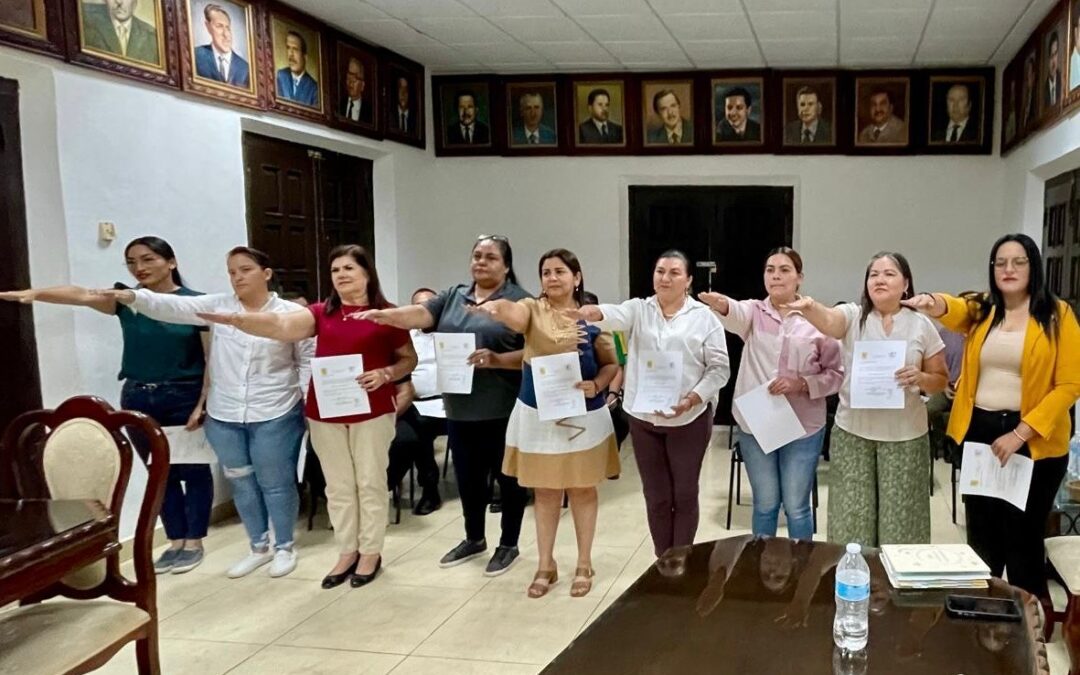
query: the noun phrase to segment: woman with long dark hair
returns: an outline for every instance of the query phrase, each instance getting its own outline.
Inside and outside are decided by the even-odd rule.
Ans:
[[[582,321],[573,322],[562,313],[579,309],[584,303],[584,282],[579,259],[567,249],[554,249],[543,254],[538,265],[542,292],[538,299],[527,298],[519,301],[495,300],[479,304],[475,311],[483,312],[525,337],[521,388],[507,427],[503,473],[516,478],[521,486],[535,488],[535,513],[539,558],[537,571],[527,592],[532,599],[544,596],[558,579],[554,548],[563,495],[567,493],[577,537],[578,555],[570,595],[581,598],[591,590],[594,573],[591,556],[598,508],[597,485],[606,478],[619,476],[619,458],[611,418],[607,408],[605,391],[619,369],[610,335]],[[537,406],[535,358],[576,351],[583,379],[577,386],[584,394],[587,412],[583,416],[557,420],[541,420]]]
[[[914,284],[910,266],[902,254],[882,251],[872,257],[866,268],[861,302],[828,308],[804,295],[786,304],[787,309],[801,312],[812,325],[826,335],[842,341],[845,375],[831,438],[830,455],[830,488],[828,510],[828,540],[839,543],[857,542],[866,547],[883,544],[930,543],[929,450],[927,410],[920,395],[941,392],[948,382],[943,343],[932,321],[900,304],[914,295]],[[906,342],[904,366],[895,373],[896,385],[904,389],[903,409],[854,408],[851,395],[851,373],[856,344],[861,341],[887,341]]]
[[[502,472],[507,426],[520,388],[523,340],[520,335],[485,315],[471,310],[475,305],[500,299],[515,301],[530,297],[517,283],[509,239],[501,235],[480,235],[473,244],[470,263],[471,282],[448,288],[424,304],[390,309],[373,309],[363,313],[362,318],[403,329],[433,330],[444,333],[474,333],[477,349],[467,360],[475,368],[470,394],[443,394],[447,420],[448,440],[464,512],[465,539],[443,556],[439,563],[443,567],[455,566],[485,554],[487,547],[485,532],[486,511],[492,496],[489,477],[493,475],[499,484],[502,503],[501,538],[483,574],[495,576],[505,573],[519,556],[518,541],[528,495],[515,478]]]
[[[995,241],[988,261],[989,291],[953,297],[942,293],[917,295],[904,304],[938,319],[947,328],[966,335],[962,369],[946,433],[956,442],[987,443],[1003,467],[1015,453],[1035,460],[1026,507],[1022,510],[1003,500],[979,496],[965,496],[968,542],[999,578],[1007,570],[1009,582],[1049,602],[1043,540],[1047,518],[1067,466],[1071,430],[1070,412],[1080,395],[1080,327],[1071,306],[1054,296],[1046,283],[1041,253],[1033,240],[1025,234],[1008,234]]]
[[[317,386],[308,388],[306,411],[312,443],[325,475],[328,509],[339,550],[339,561],[321,583],[324,589],[334,588],[348,579],[354,588],[372,582],[379,572],[389,509],[386,484],[390,445],[395,433],[395,382],[412,372],[417,360],[408,332],[382,326],[359,317],[367,309],[384,309],[392,307],[383,295],[375,265],[364,248],[357,245],[340,245],[329,253],[329,267],[333,288],[327,300],[298,311],[285,313],[199,314],[209,322],[230,325],[252,335],[291,343],[317,337],[315,358],[361,354],[364,371],[356,380],[367,393],[370,407],[369,413],[330,417],[320,412]]]
[[[18,291],[0,292],[0,299],[26,303],[41,302],[87,307],[119,319],[123,337],[122,361],[119,378],[124,381],[119,402],[122,408],[142,412],[150,416],[163,427],[183,427],[190,432],[201,427],[206,397],[204,382],[206,355],[209,343],[205,327],[169,324],[134,312],[110,297],[76,285]],[[209,464],[214,458],[200,451],[202,444],[176,434],[172,441],[168,480],[160,514],[170,546],[155,562],[156,573],[184,573],[197,567],[204,558],[203,539],[207,534],[213,498],[213,480]],[[124,249],[125,265],[140,289],[155,293],[182,296],[201,295],[184,285],[173,248],[167,241],[154,235],[133,239]],[[141,433],[133,432],[133,442],[147,444]]]

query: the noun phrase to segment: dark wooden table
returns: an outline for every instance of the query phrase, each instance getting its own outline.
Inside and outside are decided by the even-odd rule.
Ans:
[[[834,570],[844,548],[829,544],[741,536],[669,551],[544,670],[544,674],[646,673],[650,674],[717,673],[833,674]],[[867,554],[871,572],[870,618],[866,670],[867,674],[960,673],[991,675],[1045,675],[1049,673],[1035,601],[1027,594],[995,579],[987,589],[959,593],[1017,598],[1025,618],[1017,623],[957,620],[944,613],[944,597],[952,591],[894,591],[875,552]]]
[[[68,500],[0,500],[0,606],[28,597],[52,585],[71,572],[119,550],[117,519],[97,501]]]

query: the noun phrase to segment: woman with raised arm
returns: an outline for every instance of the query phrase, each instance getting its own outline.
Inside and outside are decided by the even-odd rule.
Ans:
[[[625,409],[629,416],[635,457],[639,467],[646,504],[649,527],[657,559],[671,547],[693,545],[699,519],[698,489],[701,466],[711,438],[714,411],[718,394],[730,376],[729,361],[723,327],[709,307],[688,296],[692,283],[689,260],[682,251],[668,250],[657,259],[653,275],[654,294],[646,299],[632,299],[619,304],[586,305],[573,314],[606,330],[628,332],[629,350],[625,374]],[[669,408],[653,411],[636,399],[642,392],[642,373],[658,357],[682,364],[676,402]]]
[[[927,410],[920,394],[932,394],[944,389],[948,380],[942,339],[931,321],[900,303],[914,295],[914,283],[908,262],[900,253],[882,252],[872,257],[865,271],[861,304],[844,303],[830,309],[804,295],[788,303],[785,308],[799,312],[823,334],[842,340],[845,374],[831,439],[828,520],[828,541],[839,543],[857,542],[864,546],[930,542],[929,453]],[[903,409],[856,408],[852,405],[851,370],[856,344],[866,341],[903,341],[906,346],[903,366],[895,372],[896,386],[904,389]]]
[[[123,337],[122,361],[119,378],[124,381],[119,402],[122,408],[146,413],[163,427],[183,427],[192,432],[202,424],[206,397],[205,364],[209,340],[205,327],[169,324],[138,314],[111,298],[81,287],[65,286],[19,291],[0,292],[0,300],[84,306],[119,319]],[[214,458],[198,451],[198,443],[177,443],[175,439],[170,450],[170,468],[160,514],[170,546],[154,563],[156,573],[184,573],[197,567],[204,558],[203,539],[207,534],[213,499],[213,480],[209,463]],[[186,287],[181,277],[173,248],[162,238],[145,235],[132,241],[124,248],[125,264],[140,288],[150,292],[180,296],[197,296],[201,294]],[[132,432],[132,439],[141,446],[149,447],[143,434]]]
[[[269,576],[282,577],[295,569],[294,530],[299,504],[296,482],[296,468],[303,429],[302,387],[307,381],[312,344],[310,340],[295,344],[254,338],[228,326],[212,326],[205,434],[233,488],[233,501],[250,540],[251,552],[227,570],[229,578],[240,578],[269,563]],[[174,324],[205,325],[198,312],[230,312],[241,314],[260,312],[292,312],[300,308],[269,291],[268,284],[273,274],[267,254],[241,245],[227,254],[228,273],[234,293],[185,297],[151,292],[145,289],[102,292],[149,318]],[[273,548],[270,539],[270,527],[274,532]]]
[[[328,415],[320,410],[318,385],[308,387],[306,410],[312,443],[325,474],[328,509],[340,555],[338,563],[322,581],[323,589],[334,588],[348,579],[353,588],[372,582],[380,570],[389,507],[386,482],[390,446],[395,434],[395,382],[407,376],[416,365],[417,357],[407,331],[379,325],[359,318],[362,311],[392,307],[383,296],[376,268],[365,249],[357,245],[340,245],[329,251],[332,290],[327,301],[297,311],[285,313],[264,312],[198,315],[206,320],[235,327],[251,335],[286,342],[296,342],[316,337],[315,359],[360,354],[364,371],[357,377],[358,385],[367,392],[370,411],[362,414]]]
[[[752,534],[775,536],[781,503],[785,510],[789,538],[811,540],[813,531],[810,495],[825,432],[826,414],[826,397],[838,391],[843,379],[841,349],[838,341],[821,333],[799,313],[785,307],[795,299],[803,279],[802,257],[790,247],[780,247],[770,252],[765,261],[764,282],[768,295],[764,300],[734,300],[718,293],[703,293],[698,297],[716,312],[725,328],[746,342],[734,394],[736,398],[767,384],[770,395],[786,397],[805,431],[805,435],[768,453],[763,451],[736,405],[731,412],[739,426],[738,441],[753,491]]]
[[[966,442],[987,444],[1003,467],[1015,453],[1034,460],[1026,507],[1022,510],[1001,499],[979,496],[965,496],[968,542],[990,567],[993,575],[1000,578],[1007,569],[1009,582],[1048,602],[1043,536],[1049,512],[1067,467],[1071,428],[1070,413],[1080,394],[1080,329],[1074,311],[1047,288],[1040,251],[1033,240],[1025,234],[1008,234],[995,241],[988,262],[989,291],[955,297],[944,294],[921,294],[904,303],[937,319],[947,328],[966,336],[961,372],[946,433],[959,445]]]
[[[404,329],[419,329],[444,333],[474,333],[477,349],[467,359],[475,368],[470,394],[443,394],[447,420],[448,440],[464,513],[465,539],[441,558],[440,567],[452,567],[482,555],[488,550],[485,532],[486,511],[492,495],[488,476],[494,475],[499,484],[502,502],[501,539],[485,570],[486,576],[497,576],[507,571],[519,555],[518,540],[528,495],[514,477],[502,473],[507,425],[520,388],[523,338],[508,327],[472,310],[477,304],[500,299],[515,301],[531,296],[517,284],[509,239],[501,235],[481,235],[473,245],[471,258],[472,281],[446,289],[423,305],[368,311],[361,314],[362,318]]]
[[[582,598],[591,590],[594,573],[591,556],[598,506],[597,486],[603,479],[619,475],[619,458],[611,418],[607,408],[605,391],[619,369],[610,335],[582,321],[574,322],[562,314],[566,310],[576,311],[584,302],[584,287],[580,261],[570,250],[554,249],[541,256],[539,266],[542,293],[539,299],[526,298],[517,302],[498,300],[477,304],[476,311],[483,312],[525,337],[522,385],[506,431],[506,452],[502,469],[505,474],[516,477],[521,486],[535,488],[535,513],[539,558],[537,571],[527,591],[530,598],[543,597],[558,578],[554,547],[564,491],[568,496],[576,533],[578,557],[569,595]],[[582,378],[576,387],[584,393],[587,412],[584,416],[555,420],[541,420],[538,411],[535,360],[542,356],[577,352]]]

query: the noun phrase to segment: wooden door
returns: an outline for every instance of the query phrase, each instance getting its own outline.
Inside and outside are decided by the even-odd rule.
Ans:
[[[320,263],[325,270],[329,261],[325,258],[335,246],[342,244],[360,244],[374,257],[374,219],[372,162],[343,154],[320,151],[317,166],[320,198],[319,221],[321,234],[320,251]],[[320,290],[323,298],[329,293],[331,285],[328,274],[320,274]]]

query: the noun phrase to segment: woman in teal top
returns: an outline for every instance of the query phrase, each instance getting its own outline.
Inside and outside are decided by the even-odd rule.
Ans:
[[[110,298],[81,287],[63,286],[0,293],[0,299],[28,303],[36,301],[89,307],[102,313],[116,316],[120,321],[124,342],[120,379],[124,381],[121,394],[121,408],[147,413],[163,427],[183,426],[191,432],[201,425],[206,392],[204,385],[206,328],[164,323],[139,314]],[[203,559],[202,539],[206,536],[213,499],[213,480],[208,462],[213,454],[185,456],[185,444],[174,444],[167,486],[160,515],[171,546],[155,563],[155,571],[181,573],[194,569]],[[172,247],[162,238],[149,236],[136,239],[125,248],[126,266],[140,287],[157,292],[181,295],[200,295],[183,286]],[[133,441],[143,446],[148,441],[134,430],[130,430]]]

